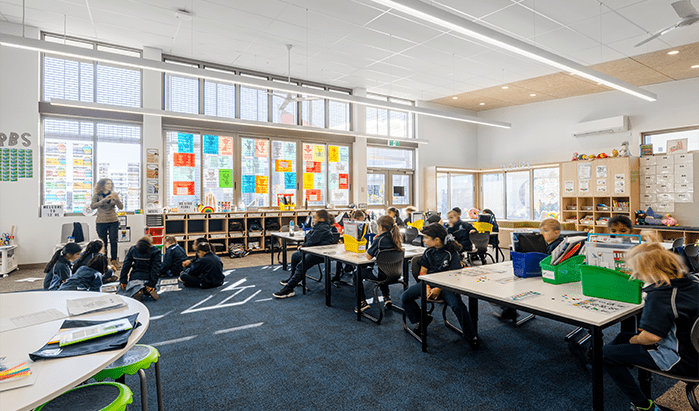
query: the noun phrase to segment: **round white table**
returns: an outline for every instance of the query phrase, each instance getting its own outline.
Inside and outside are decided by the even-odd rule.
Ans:
[[[43,360],[36,381],[31,385],[0,392],[0,410],[30,410],[58,396],[88,379],[120,357],[142,338],[149,326],[149,311],[143,304],[133,299],[123,297],[127,307],[94,314],[90,314],[58,320],[23,328],[0,332],[0,356],[6,356],[10,358],[21,358],[32,363],[28,355],[44,346],[49,339],[55,335],[63,322],[68,319],[83,320],[104,320],[139,313],[137,320],[142,324],[132,332],[126,347],[120,350],[115,350],[67,358]],[[103,294],[80,291],[39,291],[37,292],[8,293],[0,294],[0,318],[8,318],[53,308],[67,314],[66,300],[98,296]]]

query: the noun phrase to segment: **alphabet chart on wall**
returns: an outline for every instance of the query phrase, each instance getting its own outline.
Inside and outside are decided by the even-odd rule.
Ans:
[[[0,181],[9,182],[16,182],[22,178],[33,178],[33,151],[30,149],[4,148],[0,150]]]

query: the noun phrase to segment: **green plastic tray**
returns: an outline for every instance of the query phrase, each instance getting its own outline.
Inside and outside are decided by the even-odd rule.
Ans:
[[[555,284],[560,284],[581,281],[580,264],[584,263],[585,259],[585,255],[576,255],[557,265],[551,265],[551,256],[549,256],[540,262],[540,266],[542,270],[542,278],[544,282]]]
[[[580,265],[583,295],[588,296],[636,304],[640,304],[642,300],[641,290],[643,286],[643,282],[635,279],[631,279],[628,274],[605,268],[583,264]]]

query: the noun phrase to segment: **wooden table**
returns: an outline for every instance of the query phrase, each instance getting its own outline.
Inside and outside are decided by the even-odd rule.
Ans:
[[[421,324],[425,324],[427,314],[426,309],[426,284],[469,296],[469,310],[476,333],[478,318],[478,300],[483,300],[588,329],[592,337],[592,394],[594,410],[603,410],[603,382],[602,351],[603,345],[602,330],[624,320],[623,328],[627,330],[635,330],[635,316],[641,312],[644,304],[632,304],[594,298],[595,300],[612,303],[616,308],[607,312],[582,308],[576,305],[591,298],[583,296],[580,282],[555,285],[543,282],[541,277],[526,278],[520,279],[514,276],[512,261],[420,276],[422,286],[421,305]],[[427,351],[426,330],[424,325],[420,331],[422,339],[422,350]],[[541,294],[532,298],[514,297],[532,291]],[[477,275],[469,275],[470,270]],[[483,271],[472,271],[476,269]]]
[[[103,320],[122,317],[139,312],[137,320],[143,325],[132,331],[127,346],[122,349],[60,359],[42,360],[35,384],[0,392],[0,409],[5,410],[28,410],[33,409],[67,391],[88,379],[120,357],[142,338],[149,326],[149,311],[142,303],[130,298],[123,297],[129,306],[119,309],[57,320],[37,325],[0,332],[0,356],[14,357],[21,356],[32,364],[28,354],[41,348],[56,334],[64,320],[70,319],[89,320]],[[97,296],[103,294],[81,291],[39,291],[37,292],[8,293],[0,294],[0,315],[5,318],[32,313],[53,308],[67,314],[66,300]]]
[[[336,244],[334,245],[307,247],[301,247],[300,250],[304,253],[316,255],[324,258],[325,268],[325,285],[326,305],[331,307],[331,298],[330,265],[333,260],[355,267],[354,274],[354,281],[356,298],[357,316],[357,320],[361,321],[362,311],[359,309],[361,304],[359,291],[359,287],[363,286],[361,278],[359,274],[359,270],[375,263],[375,259],[367,259],[365,253],[357,253],[345,251],[345,244]],[[403,278],[407,285],[410,276],[409,269],[409,260],[416,256],[420,256],[424,253],[425,248],[403,244],[405,250],[403,270]],[[305,294],[306,284],[306,277],[304,276],[302,280],[303,291]],[[302,258],[302,265],[305,260]]]
[[[305,240],[305,231],[299,230],[293,233],[285,232],[274,232],[270,233],[272,237],[271,246],[271,265],[274,265],[274,236],[280,239],[282,243],[282,268],[285,272],[287,269],[287,248],[288,242],[292,242],[296,244],[301,243]]]

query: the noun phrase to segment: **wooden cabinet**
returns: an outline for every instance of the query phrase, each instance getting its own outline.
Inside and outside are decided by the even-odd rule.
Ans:
[[[639,206],[639,162],[637,157],[623,157],[619,158],[598,159],[590,161],[574,161],[561,163],[561,223],[576,223],[576,229],[599,233],[607,233],[606,220],[617,214],[625,214],[634,222],[635,212]]]

